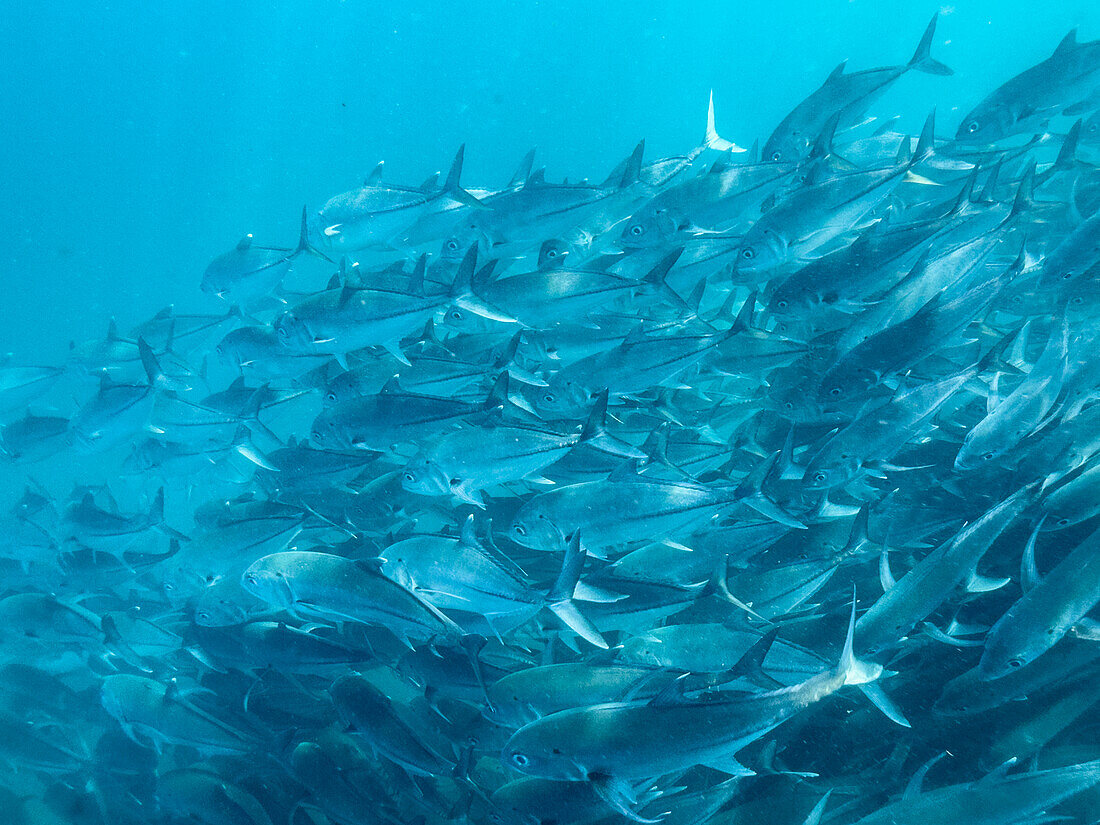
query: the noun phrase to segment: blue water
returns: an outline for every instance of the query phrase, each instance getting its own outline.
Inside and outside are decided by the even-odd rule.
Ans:
[[[0,105],[7,121],[0,161],[0,206],[6,237],[1,260],[9,297],[0,308],[0,350],[34,361],[56,362],[71,341],[101,335],[110,315],[132,324],[165,305],[196,309],[217,306],[195,289],[206,261],[249,231],[273,244],[292,245],[299,203],[317,204],[354,185],[381,159],[391,180],[416,181],[446,166],[459,143],[468,144],[465,184],[499,186],[528,148],[536,145],[552,176],[599,179],[644,136],[649,158],[683,151],[699,142],[708,90],[714,88],[720,132],[744,146],[760,139],[842,59],[858,69],[906,60],[931,11],[942,9],[935,52],[957,72],[951,79],[908,75],[883,99],[881,111],[899,112],[912,130],[935,104],[946,128],[995,83],[1043,58],[1069,28],[1080,25],[1082,40],[1100,35],[1100,7],[1086,0],[1031,4],[979,0],[950,5],[892,0],[751,3],[591,2],[380,3],[322,1],[225,8],[222,4],[113,2],[78,11],[64,4],[3,3],[0,19]]]
[[[112,319],[123,334],[158,311],[223,314],[231,302],[199,290],[204,269],[250,233],[259,246],[294,247],[303,204],[311,216],[384,161],[384,181],[416,185],[466,148],[462,184],[492,202],[532,146],[548,181],[601,181],[644,137],[646,162],[699,147],[711,92],[720,135],[746,148],[760,141],[844,59],[849,71],[906,62],[932,14],[940,15],[931,51],[954,75],[905,73],[869,110],[914,139],[934,108],[941,153],[912,181],[890,153],[874,169],[895,187],[854,218],[860,231],[829,238],[842,250],[884,213],[899,222],[950,203],[973,155],[950,140],[966,113],[1003,81],[1046,58],[1069,30],[1100,41],[1097,0],[959,0],[957,5],[891,0],[426,2],[46,3],[0,1],[0,246],[2,382],[20,383],[10,365],[68,365],[39,396],[7,406],[21,388],[0,385],[0,824],[199,825],[594,825],[659,814],[672,825],[797,824],[828,794],[826,823],[881,823],[876,810],[921,800],[920,765],[937,764],[924,788],[950,788],[917,825],[967,823],[979,802],[991,825],[1046,822],[1036,800],[1080,825],[1100,823],[1096,602],[1025,662],[996,654],[997,627],[1032,638],[1005,620],[1032,589],[1030,562],[1066,589],[1100,580],[1095,478],[1100,379],[1094,365],[1100,254],[1060,284],[1031,281],[1096,203],[1095,137],[1068,171],[1049,167],[1073,118],[1057,118],[1039,149],[1039,204],[1031,203],[1025,162],[977,160],[985,192],[946,211],[964,239],[1002,238],[960,281],[967,315],[911,363],[842,374],[860,344],[838,348],[836,338],[895,298],[887,272],[867,303],[823,298],[804,319],[778,310],[771,292],[798,268],[789,260],[760,276],[743,259],[752,223],[822,181],[799,171],[851,180],[847,164],[798,167],[719,230],[737,264],[674,270],[675,288],[649,275],[700,226],[684,225],[650,260],[618,236],[654,193],[633,177],[616,192],[604,243],[583,276],[616,295],[579,311],[530,272],[548,233],[524,225],[510,238],[465,233],[453,259],[438,254],[444,233],[423,247],[451,293],[379,268],[409,251],[352,249],[377,294],[432,304],[397,335],[361,343],[355,323],[327,337],[310,295],[268,291],[206,341],[168,348],[113,342],[124,360],[74,359],[72,347],[102,339]],[[640,671],[598,700],[564,703],[565,715],[639,710],[636,737],[666,772],[637,767],[628,742],[584,754],[606,729],[589,718],[561,742],[535,699],[526,704],[497,682],[552,663]],[[889,602],[891,585],[978,524],[991,531],[974,581],[963,570],[882,644],[843,648],[848,620]],[[726,785],[731,755],[674,761],[759,697],[810,697],[735,753],[761,776]],[[1046,363],[1066,388],[1024,427],[963,461],[966,439]],[[548,319],[513,294],[523,329],[490,311],[458,261],[465,249],[471,272],[499,253],[499,275],[527,274],[567,309]],[[337,266],[339,227],[311,220],[312,239],[332,260],[302,255],[281,287],[318,293]],[[106,366],[149,408],[101,438],[85,421],[114,386],[97,369]],[[175,405],[224,390],[241,375],[251,389],[221,421],[187,430]],[[508,429],[565,445],[546,465],[506,477]],[[10,455],[23,414],[69,418],[39,456]],[[839,442],[869,449],[832,487],[814,487],[810,466]],[[260,364],[214,347],[233,328],[283,337]],[[629,384],[683,339],[704,342],[678,371]],[[593,356],[645,352],[618,373]],[[410,435],[397,429],[424,409],[428,425]],[[855,422],[867,426],[867,441],[841,442]],[[340,311],[360,292],[325,291]],[[1035,683],[1007,699],[1016,672]],[[895,445],[882,420],[910,428]],[[1003,285],[985,304],[973,297],[991,282]],[[972,214],[997,219],[968,235]],[[943,399],[918,394],[955,380]],[[349,360],[362,384],[341,386]],[[723,159],[711,151],[685,177]]]

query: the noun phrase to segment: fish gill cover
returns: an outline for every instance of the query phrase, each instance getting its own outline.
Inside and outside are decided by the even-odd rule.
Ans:
[[[463,174],[463,147],[439,175],[398,183],[381,164],[360,184],[302,212],[296,242],[245,236],[214,258],[193,285],[224,305],[207,315],[172,310],[73,347],[66,365],[7,363],[0,368],[3,453],[27,488],[3,519],[0,621],[0,805],[4,822],[352,825],[394,823],[967,823],[1095,822],[1099,819],[1100,363],[1096,357],[1100,288],[1100,45],[1069,34],[1037,65],[1008,77],[945,132],[931,112],[919,135],[903,130],[879,99],[906,74],[946,76],[934,17],[893,66],[838,66],[759,143],[734,135],[735,118],[700,107],[698,145],[655,159],[641,142],[610,170],[571,169],[568,183],[528,151],[510,178],[482,183]]]

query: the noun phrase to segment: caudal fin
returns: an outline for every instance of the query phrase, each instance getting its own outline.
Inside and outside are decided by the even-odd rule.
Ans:
[[[717,133],[715,123],[714,100],[713,90],[711,90],[709,98],[706,130],[703,143],[707,148],[717,150],[715,151],[743,153],[747,150],[723,138]]]
[[[837,674],[842,676],[844,685],[861,685],[873,682],[882,676],[884,671],[882,665],[857,659],[854,653],[854,632],[856,620],[856,599],[853,587],[852,607],[844,646],[836,668]]]
[[[938,11],[932,18],[926,29],[916,50],[907,67],[911,69],[934,75],[947,76],[953,75],[953,70],[944,64],[931,57],[930,50],[935,33],[938,16]]]
[[[573,598],[585,562],[586,552],[581,543],[578,529],[569,539],[563,566],[557,579],[546,595],[546,603],[549,608],[563,623],[580,636],[596,646],[606,650],[610,647],[600,632],[577,608]]]
[[[309,242],[309,230],[307,206],[303,205],[300,224],[300,234],[298,244],[293,254],[296,255],[307,253],[313,255],[331,263],[334,262]]]
[[[460,181],[464,158],[465,144],[462,144],[457,152],[443,187],[445,193],[451,198],[458,202],[476,209],[484,209],[488,208],[482,201],[461,187]]]

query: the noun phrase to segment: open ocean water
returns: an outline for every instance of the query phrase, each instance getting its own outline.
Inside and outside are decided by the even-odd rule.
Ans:
[[[373,2],[17,4],[0,0],[2,274],[0,408],[0,823],[267,825],[907,824],[1100,822],[1100,8],[1096,2],[777,0],[771,3]]]

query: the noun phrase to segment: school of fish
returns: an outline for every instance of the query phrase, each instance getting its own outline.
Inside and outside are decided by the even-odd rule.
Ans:
[[[718,135],[712,98],[702,143],[684,155],[648,160],[641,143],[601,181],[553,182],[530,152],[502,188],[464,188],[461,148],[447,174],[410,187],[389,182],[380,164],[360,186],[303,212],[297,247],[266,246],[250,235],[210,263],[200,282],[218,312],[186,315],[168,308],[133,328],[73,346],[64,366],[0,365],[0,442],[19,497],[4,514],[0,558],[0,809],[4,823],[267,825],[718,823],[768,825],[1100,822],[1100,77],[1100,44],[1069,35],[1041,62],[996,87],[948,136],[931,113],[918,135],[877,103],[910,72],[940,75],[934,17],[907,63],[856,71],[842,63],[763,140],[747,150]]]

